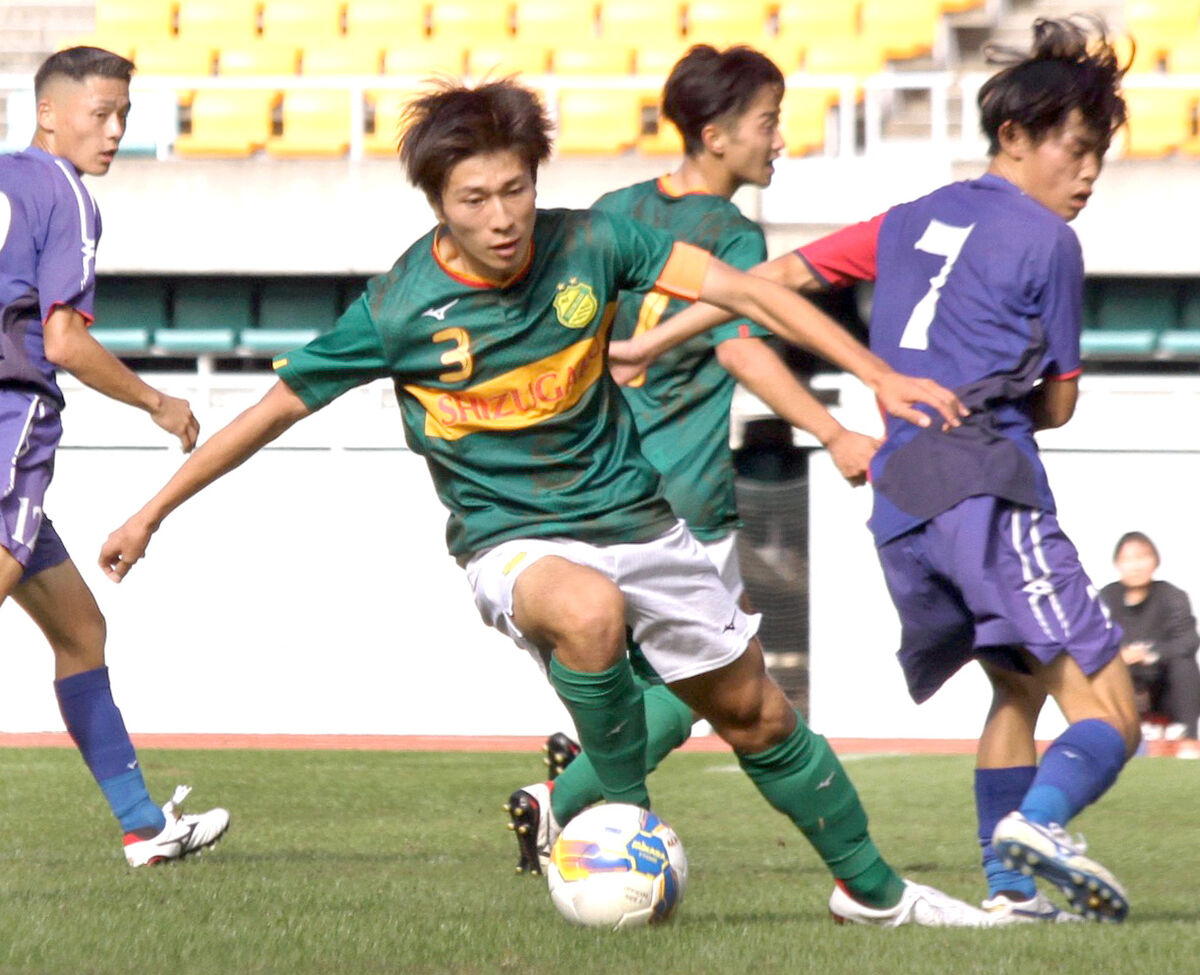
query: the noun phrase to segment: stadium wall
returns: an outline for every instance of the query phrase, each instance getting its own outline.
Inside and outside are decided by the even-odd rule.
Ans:
[[[478,620],[462,570],[444,553],[444,516],[421,460],[405,448],[391,388],[382,382],[352,392],[303,423],[171,517],[138,567],[118,588],[95,565],[101,541],[174,472],[182,457],[143,415],[69,386],[64,442],[47,506],[108,619],[114,686],[129,728],[137,732],[540,735],[567,724],[565,714],[531,660]],[[1077,420],[1042,437],[1066,527],[1098,585],[1111,579],[1110,548],[1119,534],[1135,527],[1155,537],[1164,555],[1162,575],[1200,597],[1200,547],[1196,539],[1194,418],[1200,405],[1200,379],[1180,376],[1086,377]],[[908,702],[893,655],[897,629],[864,525],[870,492],[848,490],[821,451],[810,465],[811,706],[814,727],[829,736],[870,738],[973,738],[979,729],[987,695],[976,673],[955,678],[960,693],[945,692],[919,710]],[[6,679],[0,686],[0,732],[60,730],[51,684],[52,660],[39,633],[14,605],[0,613]],[[163,375],[151,380],[191,400],[207,434],[258,398],[271,377]],[[839,387],[842,421],[870,432],[880,425],[870,397],[851,382],[823,376],[823,384]]]
[[[367,274],[387,269],[402,250],[432,227],[433,217],[422,195],[407,184],[397,162],[388,160],[168,160],[118,157],[107,177],[88,181],[106,218],[96,266],[100,274],[154,273]],[[749,216],[763,223],[771,256],[838,226],[872,216],[892,204],[921,195],[951,179],[971,178],[984,170],[984,161],[949,163],[945,155],[910,148],[869,157],[780,159],[769,191],[744,190],[735,198]],[[1192,160],[1166,159],[1153,161],[1113,160],[1107,167],[1090,204],[1074,225],[1081,238],[1088,273],[1099,275],[1198,275],[1200,268],[1187,223],[1178,214],[1200,211],[1200,185]],[[539,178],[539,205],[585,207],[604,192],[667,172],[674,163],[669,157],[628,156],[557,160],[544,167]]]

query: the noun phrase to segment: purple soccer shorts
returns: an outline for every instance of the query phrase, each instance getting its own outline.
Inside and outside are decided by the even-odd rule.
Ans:
[[[1086,675],[1098,671],[1118,653],[1121,635],[1079,562],[1077,551],[1060,527],[1054,514],[1017,505],[996,497],[976,496],[965,500],[916,529],[879,547],[886,583],[901,620],[901,645],[898,656],[914,701],[925,701],[966,662],[978,656],[1010,669],[1027,671],[1018,652],[1021,647],[1045,663],[1064,653],[1070,654]]]
[[[5,464],[0,476],[0,544],[26,568],[22,580],[64,561],[68,555],[50,520],[43,515],[44,496],[53,475],[55,450],[63,432],[57,406],[43,395],[12,390],[0,390],[0,463]]]

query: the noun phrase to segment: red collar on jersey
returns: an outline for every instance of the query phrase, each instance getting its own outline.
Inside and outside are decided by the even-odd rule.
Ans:
[[[432,244],[432,253],[435,261],[442,271],[457,282],[471,287],[499,289],[507,288],[521,279],[528,271],[532,263],[534,254],[534,243],[531,239],[526,259],[522,265],[513,275],[501,282],[492,281],[478,276],[455,270],[449,266],[441,256],[439,250],[439,242],[445,225],[439,225],[435,232]]]

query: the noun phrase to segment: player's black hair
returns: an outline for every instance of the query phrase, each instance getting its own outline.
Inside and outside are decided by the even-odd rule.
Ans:
[[[1156,563],[1160,563],[1161,559],[1157,548],[1150,538],[1145,534],[1139,531],[1129,531],[1122,535],[1118,540],[1113,552],[1113,559],[1115,562],[1121,551],[1127,544],[1134,543],[1141,543],[1150,549],[1154,556]]]
[[[121,80],[129,82],[135,69],[134,62],[112,52],[97,47],[77,46],[56,52],[44,61],[36,73],[34,81],[35,97],[40,97],[46,84],[51,78],[61,76],[80,82],[96,76]]]
[[[745,111],[764,85],[776,86],[782,95],[785,83],[782,72],[767,56],[747,46],[734,46],[720,52],[709,44],[692,46],[674,66],[663,88],[662,114],[673,123],[682,135],[686,154],[693,157],[704,149],[701,133],[706,125],[727,118],[735,118]]]
[[[435,89],[409,103],[402,121],[403,132],[399,145],[399,156],[410,182],[424,192],[429,199],[439,202],[450,170],[464,159],[477,154],[513,150],[523,158],[535,180],[539,164],[548,159],[552,150],[551,125],[544,107],[536,94],[509,77],[472,88],[453,82],[438,82]]]
[[[989,61],[1009,65],[986,81],[978,95],[982,129],[989,141],[989,154],[996,155],[1000,150],[999,130],[1009,120],[1019,125],[1036,143],[1064,122],[1073,109],[1079,109],[1087,126],[1098,136],[1102,150],[1106,150],[1115,131],[1126,122],[1126,107],[1119,86],[1127,67],[1121,66],[1115,49],[1109,41],[1102,20],[1079,16],[1066,19],[1037,19],[1033,26],[1033,49],[1024,55],[1004,48],[988,48]]]

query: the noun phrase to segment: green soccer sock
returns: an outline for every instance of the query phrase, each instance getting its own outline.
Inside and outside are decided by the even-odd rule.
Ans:
[[[571,714],[583,749],[590,756],[602,797],[608,801],[629,803],[649,809],[649,798],[645,782],[647,727],[642,691],[637,685],[628,659],[624,658],[610,669],[597,673],[589,673],[570,670],[552,656],[549,667],[550,682]]]
[[[645,768],[648,775],[673,750],[683,744],[690,736],[694,715],[689,707],[662,685],[648,683],[635,676],[635,681],[643,692],[647,734]],[[586,748],[571,763],[555,781],[551,797],[552,811],[558,823],[564,824],[588,806],[603,799],[601,786]]]
[[[742,767],[769,803],[798,826],[833,874],[854,898],[869,907],[885,909],[898,903],[903,891],[903,881],[882,857],[868,833],[868,818],[854,787],[826,740],[811,731],[797,712],[797,726],[785,740],[756,755],[738,755]]]

